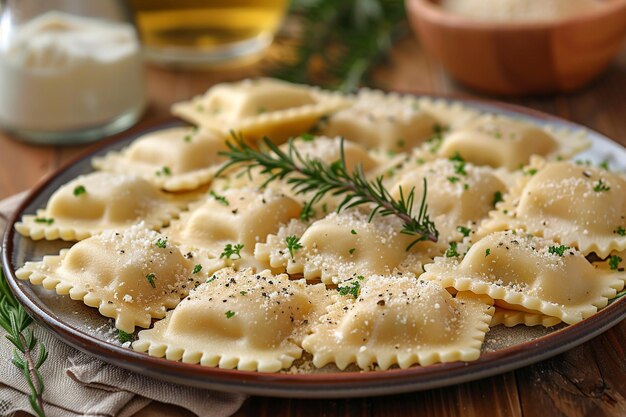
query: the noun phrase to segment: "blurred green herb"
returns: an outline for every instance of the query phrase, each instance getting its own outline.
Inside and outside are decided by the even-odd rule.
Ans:
[[[291,15],[298,20],[299,28],[295,41],[286,60],[282,60],[273,69],[273,75],[284,80],[300,83],[319,84],[344,91],[353,91],[364,81],[373,65],[388,51],[399,31],[404,28],[405,14],[404,0],[294,0],[291,9]]]

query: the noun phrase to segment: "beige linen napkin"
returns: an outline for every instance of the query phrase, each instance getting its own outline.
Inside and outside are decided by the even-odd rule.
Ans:
[[[38,339],[44,343],[50,356],[41,369],[45,385],[46,417],[76,417],[80,416],[101,417],[126,417],[131,416],[154,400],[183,407],[199,416],[216,417],[228,417],[235,413],[241,406],[247,396],[198,389],[172,384],[139,375],[100,361],[64,344],[42,328],[33,323],[32,327]],[[13,347],[0,331],[0,417],[7,417],[20,410],[30,412],[31,408],[26,394],[30,391],[21,373],[11,362]],[[6,225],[6,220],[13,212],[25,196],[23,192],[0,202],[0,237]]]

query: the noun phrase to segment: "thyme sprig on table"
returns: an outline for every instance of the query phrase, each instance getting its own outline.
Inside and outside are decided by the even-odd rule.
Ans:
[[[43,343],[39,343],[32,330],[27,328],[32,323],[32,319],[17,300],[10,290],[1,267],[0,270],[0,326],[7,332],[6,337],[15,347],[12,362],[22,373],[32,392],[28,397],[32,408],[36,415],[40,417],[45,417],[43,398],[44,386],[43,379],[39,370],[48,357],[48,353]]]
[[[316,204],[327,194],[346,195],[336,211],[370,203],[374,205],[369,217],[369,221],[378,214],[382,216],[394,215],[403,221],[401,233],[417,237],[406,247],[407,252],[416,243],[427,240],[437,242],[439,233],[428,215],[426,202],[427,182],[424,178],[424,188],[417,216],[412,216],[415,199],[414,188],[406,196],[400,187],[400,198],[395,200],[384,186],[382,175],[371,182],[366,177],[362,167],[359,164],[351,174],[346,167],[343,139],[340,143],[340,159],[329,165],[320,160],[301,157],[290,139],[288,146],[288,151],[284,152],[267,138],[263,138],[263,144],[266,150],[258,150],[248,145],[242,137],[233,134],[233,140],[227,142],[228,150],[219,153],[230,159],[220,170],[217,175],[235,164],[246,164],[249,171],[255,167],[261,167],[261,173],[268,176],[262,187],[277,179],[284,180],[297,194],[314,193],[313,197],[306,202],[302,212],[311,212]]]

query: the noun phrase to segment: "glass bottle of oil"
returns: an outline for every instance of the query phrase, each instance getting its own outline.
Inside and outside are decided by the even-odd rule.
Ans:
[[[147,59],[163,64],[188,66],[217,64],[260,53],[270,44],[285,12],[287,0],[130,0],[139,27]]]

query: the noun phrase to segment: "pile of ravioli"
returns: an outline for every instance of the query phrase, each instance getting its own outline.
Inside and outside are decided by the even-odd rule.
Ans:
[[[149,132],[133,141],[127,148],[93,159],[94,172],[78,177],[59,188],[36,214],[26,215],[15,226],[20,234],[35,239],[76,241],[70,248],[26,264],[16,272],[19,278],[92,306],[124,332],[139,332],[131,348],[158,357],[215,367],[272,372],[289,369],[303,356],[318,369],[330,363],[341,369],[351,366],[371,370],[478,359],[486,332],[493,326],[574,324],[596,313],[623,289],[626,278],[622,260],[626,258],[626,176],[602,166],[570,160],[590,143],[581,133],[532,124],[522,119],[478,112],[459,103],[363,90],[348,96],[267,78],[215,85],[203,95],[173,106],[173,113],[193,125]],[[372,207],[364,205],[336,212],[342,196],[328,195],[304,213],[303,206],[312,195],[294,193],[283,179],[262,186],[267,178],[256,168],[232,167],[217,176],[232,131],[254,145],[265,135],[284,148],[292,145],[303,157],[331,164],[340,158],[341,137],[349,170],[360,165],[370,180],[382,176],[385,187],[396,198],[412,189],[421,197],[426,178],[428,213],[439,231],[438,242],[423,241],[406,250],[414,237],[400,233],[403,223],[393,216],[368,218]]]

